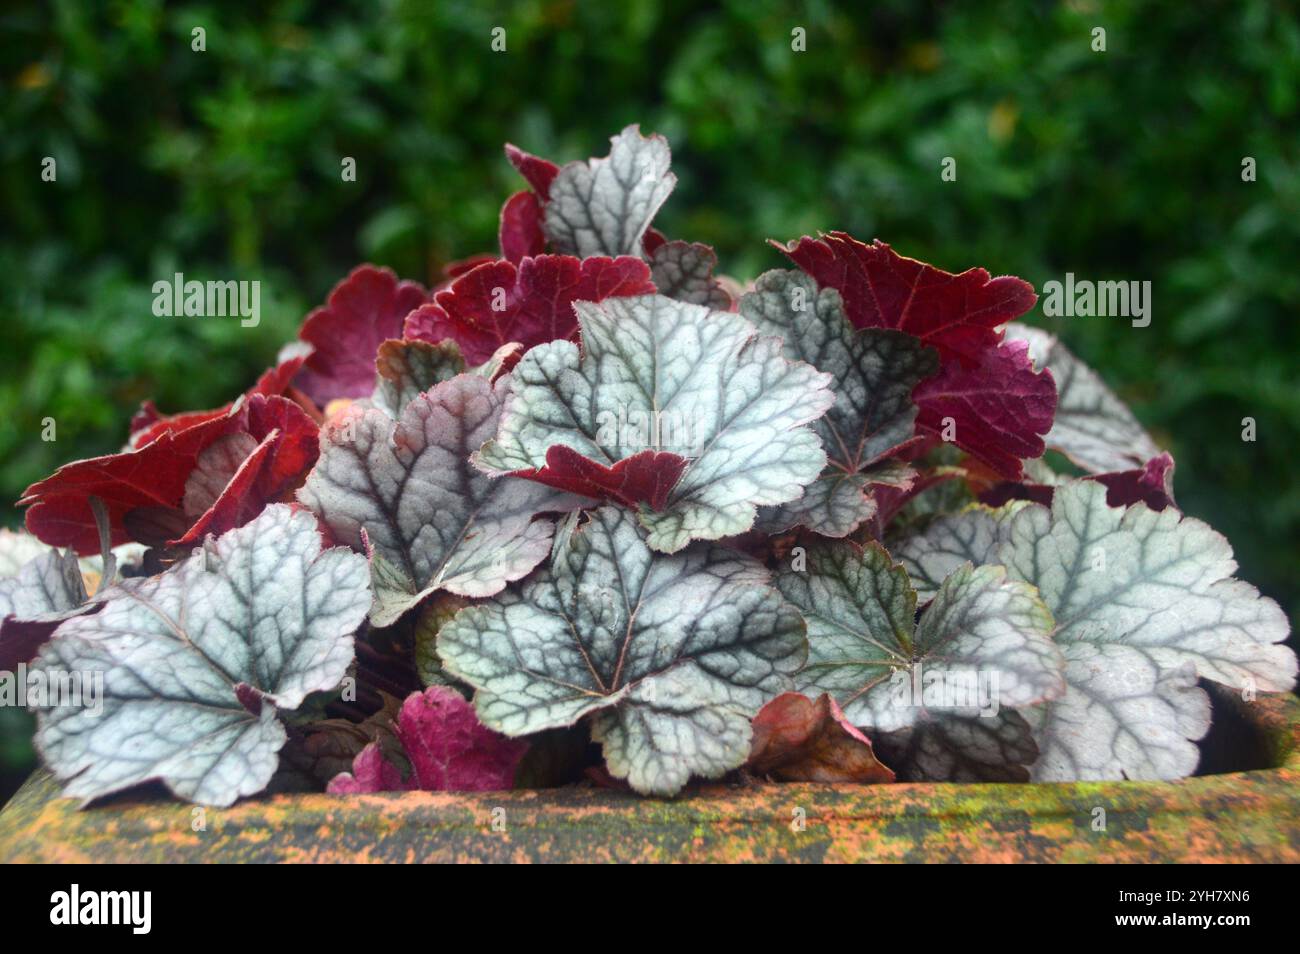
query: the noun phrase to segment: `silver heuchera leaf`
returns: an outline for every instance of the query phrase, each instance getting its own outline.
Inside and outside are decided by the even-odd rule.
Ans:
[[[991,717],[949,715],[945,718],[924,720],[904,729],[877,734],[873,740],[874,748],[882,761],[895,769],[899,781],[914,782],[940,781],[973,783],[1006,781],[1027,782],[1031,776],[1027,768],[1039,756],[1031,726],[1020,712],[1006,708]]]
[[[1048,447],[1063,453],[1079,466],[1092,473],[1123,471],[1141,466],[1162,452],[1124,403],[1110,390],[1096,373],[1065,348],[1055,336],[1036,328],[1012,322],[1007,327],[1007,337],[1028,341],[1030,357],[1038,368],[1050,370],[1057,385],[1058,401],[1054,423],[1045,440]]]
[[[390,624],[432,592],[442,590],[469,597],[491,596],[532,570],[548,553],[553,524],[534,518],[539,512],[569,507],[570,498],[523,479],[491,479],[471,467],[469,457],[496,432],[502,401],[485,378],[465,373],[411,399],[397,422],[381,410],[353,407],[322,429],[320,459],[297,496],[319,516],[339,541],[371,554],[374,600],[370,618],[377,627]]]
[[[827,458],[814,431],[805,425],[821,416],[835,399],[826,386],[830,379],[809,365],[783,357],[778,339],[763,337],[742,317],[653,295],[576,303],[583,348],[564,340],[531,348],[510,376],[510,391],[497,435],[474,459],[487,473],[502,474],[543,467],[549,447],[562,444],[605,466],[649,449],[675,453],[690,460],[659,512],[643,506],[640,517],[653,549],[674,553],[693,539],[715,539],[743,532],[753,525],[757,506],[795,500],[822,470]]]
[[[1005,539],[1010,518],[1031,503],[1024,501],[1013,501],[997,509],[978,504],[970,505],[958,513],[940,515],[929,522],[923,530],[891,544],[891,549],[907,572],[920,598],[926,601],[935,595],[944,579],[961,565],[968,562],[977,566],[996,562],[997,546]]]
[[[381,343],[376,359],[377,381],[372,400],[373,404],[395,419],[400,417],[406,406],[420,394],[437,384],[450,379],[465,371],[465,364],[459,348],[454,341],[445,341],[437,344],[416,340],[411,341],[395,339]]]
[[[595,255],[615,256],[624,255],[642,256],[642,240],[656,213],[674,189],[677,177],[669,171],[671,155],[668,143],[662,136],[643,137],[634,124],[612,138],[609,157],[569,163],[562,167],[552,183],[544,213],[544,230],[555,251],[584,258]]]
[[[44,554],[49,548],[34,536],[24,531],[14,531],[7,528],[0,528],[0,579],[17,575],[22,568],[32,560]]]
[[[1244,691],[1283,692],[1295,686],[1297,658],[1283,643],[1290,629],[1280,607],[1231,575],[1237,570],[1228,541],[1205,524],[1169,508],[1158,513],[1141,504],[1126,508],[1109,508],[1104,487],[1092,481],[1076,481],[1056,488],[1051,509],[1031,504],[1012,516],[996,556],[1014,575],[1035,585],[1058,623],[1055,639],[1066,655],[1067,693],[1030,715],[1041,752],[1033,777],[1043,781],[1134,778],[1167,779],[1192,774],[1199,758],[1195,743],[1209,727],[1209,699],[1194,683],[1198,676]]]
[[[251,523],[209,541],[186,560],[159,576],[129,579],[103,593],[99,612],[65,621],[32,667],[52,681],[73,673],[91,681],[102,678],[102,698],[74,707],[50,698],[38,711],[37,748],[70,797],[90,800],[151,780],[161,780],[179,797],[220,807],[265,788],[274,771],[286,736],[275,712],[297,708],[308,694],[337,687],[353,657],[353,636],[371,603],[365,559],[342,548],[323,550],[315,518],[284,505],[270,505]]]
[[[650,259],[652,281],[659,293],[676,300],[703,305],[718,310],[728,310],[731,305],[731,296],[712,274],[718,261],[715,252],[707,245],[676,240],[666,242],[655,249]]]
[[[846,318],[839,292],[830,288],[820,290],[812,278],[797,271],[773,270],[758,277],[753,291],[742,297],[738,310],[764,333],[782,337],[786,357],[806,362],[831,375],[836,404],[813,425],[827,453],[828,463],[822,477],[799,499],[763,514],[763,528],[775,533],[799,524],[825,536],[844,537],[873,515],[876,506],[868,494],[872,483],[900,483],[900,476],[893,468],[877,473],[885,459],[914,437],[917,408],[910,397],[915,385],[938,370],[937,353],[923,346],[916,337],[887,329],[854,329]]]
[[[669,557],[650,550],[630,511],[603,506],[571,533],[549,568],[491,601],[464,609],[440,630],[437,647],[449,674],[476,687],[475,706],[483,723],[513,737],[567,725],[593,714],[593,736],[603,744],[610,772],[642,793],[676,794],[692,774],[714,778],[746,761],[750,738],[749,720],[768,699],[788,689],[806,651],[804,620],[769,584],[767,572],[756,561],[734,552],[702,545]]]
[[[45,552],[26,562],[15,575],[0,578],[0,620],[10,617],[26,621],[52,620],[85,604],[87,596],[78,560],[71,550],[64,552],[44,548]]]
[[[904,570],[876,543],[862,550],[852,544],[826,542],[805,551],[806,566],[783,571],[776,582],[784,595],[803,613],[808,625],[809,661],[796,678],[796,689],[809,696],[826,691],[840,704],[850,722],[876,734],[896,733],[890,740],[896,750],[906,751],[913,742],[920,747],[941,747],[941,753],[927,753],[923,764],[886,764],[909,777],[937,777],[944,764],[986,762],[998,752],[1021,757],[1026,749],[1009,740],[991,752],[983,737],[1004,735],[1009,729],[991,723],[1007,718],[1003,710],[1023,708],[1060,695],[1064,690],[1061,653],[1051,641],[1052,617],[1029,585],[1007,579],[1003,568],[962,565],[946,578],[918,623],[914,621],[917,599]],[[1024,770],[1016,762],[987,766],[988,777],[1024,777]],[[989,720],[989,729],[979,732],[951,720]]]

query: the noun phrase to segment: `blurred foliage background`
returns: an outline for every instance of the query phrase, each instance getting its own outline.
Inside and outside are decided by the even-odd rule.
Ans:
[[[1104,374],[1176,458],[1179,504],[1230,536],[1245,576],[1296,614],[1300,487],[1292,469],[1300,437],[1297,364],[1300,293],[1300,32],[1294,4],[1282,2],[987,2],[962,6],[904,0],[841,7],[823,2],[624,0],[616,4],[545,0],[508,4],[433,1],[87,2],[8,3],[0,14],[0,323],[0,522],[17,526],[19,492],[66,460],[117,450],[134,406],[151,395],[165,411],[220,405],[253,380],[304,315],[353,265],[368,259],[432,284],[448,261],[493,248],[499,204],[521,184],[500,153],[505,140],[560,161],[605,153],[606,138],[631,121],[670,137],[680,183],[657,223],[669,234],[716,245],[723,269],[745,280],[784,261],[763,242],[838,227],[955,271],[975,265],[1042,283],[1065,276],[1152,281],[1155,312],[1147,329],[1109,318],[1039,319]],[[262,324],[245,329],[234,319],[154,318],[151,285],[177,270],[192,278],[261,279]],[[0,800],[31,763],[23,714],[0,708]],[[340,181],[341,157],[356,158],[357,182]],[[57,159],[57,181],[40,181],[44,156]],[[1257,442],[1241,441],[1242,418],[1257,420]],[[945,156],[957,159],[957,181],[940,181]],[[1241,181],[1244,156],[1257,160],[1257,182]],[[506,52],[489,48],[495,26],[506,27]],[[39,439],[44,417],[57,421],[57,441]],[[807,52],[791,51],[793,28],[805,28]],[[1106,29],[1106,52],[1092,50],[1094,27]],[[192,50],[193,28],[206,30],[206,52]]]

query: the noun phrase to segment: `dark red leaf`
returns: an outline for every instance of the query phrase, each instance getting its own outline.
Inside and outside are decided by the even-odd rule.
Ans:
[[[1045,449],[1043,437],[1051,428],[1056,404],[1056,386],[1049,371],[1035,371],[1029,357],[1027,342],[1008,341],[983,353],[977,366],[967,368],[955,361],[944,363],[937,375],[920,383],[912,393],[918,409],[917,431],[951,441],[1007,479],[1020,479],[1023,459],[1040,457]]]
[[[318,428],[314,421],[296,405],[287,400],[254,395],[248,401],[245,430],[258,444],[252,453],[246,458],[213,504],[189,529],[182,537],[168,543],[174,546],[196,545],[209,533],[218,535],[248,522],[258,515],[267,504],[284,500],[300,486],[315,463],[319,452]]]
[[[332,290],[325,305],[312,312],[306,319],[298,337],[312,346],[313,351],[295,382],[314,402],[323,407],[332,399],[366,397],[372,393],[375,381],[375,358],[379,345],[386,339],[401,337],[404,318],[427,300],[427,293],[419,283],[398,280],[392,270],[362,264]]]
[[[206,421],[221,417],[230,411],[233,402],[216,409],[204,411],[181,412],[173,415],[160,415],[152,401],[145,401],[132,419],[130,427],[130,446],[136,449],[155,440],[163,433],[169,431],[176,432]],[[302,353],[293,353],[282,357],[277,364],[263,373],[245,395],[282,396],[293,390],[290,384],[302,368],[307,356],[305,349]]]
[[[44,621],[30,621],[9,617],[0,620],[0,673],[14,673],[20,664],[30,663],[55,630],[64,621],[60,620]]]
[[[518,264],[522,258],[545,253],[546,241],[542,228],[542,206],[536,195],[529,191],[521,191],[511,196],[503,206],[500,214],[499,241],[502,257],[511,262]]]
[[[507,142],[504,148],[507,157],[511,163],[530,185],[542,201],[548,200],[550,187],[559,170],[559,166],[548,160],[530,154]]]
[[[113,546],[135,539],[154,545],[188,530],[191,524],[181,509],[188,481],[202,453],[222,439],[245,433],[260,443],[277,434],[243,475],[245,483],[229,491],[211,519],[213,533],[247,522],[280,493],[294,488],[314,463],[317,425],[296,404],[283,397],[254,395],[221,415],[179,430],[166,430],[142,447],[117,454],[68,463],[50,477],[28,487],[18,505],[28,506],[27,529],[49,546],[71,547],[83,556],[99,553],[99,535],[89,500],[92,495],[103,501],[109,517]],[[157,528],[157,538],[144,536],[144,527]]]
[[[984,353],[1002,341],[1000,326],[1032,309],[1037,297],[1031,285],[1011,275],[992,279],[983,268],[973,268],[955,275],[916,260],[900,256],[878,239],[869,246],[842,232],[832,232],[819,239],[805,237],[789,246],[776,245],[823,287],[834,287],[841,293],[848,318],[857,328],[880,327],[902,330],[939,349],[942,359],[957,357],[970,367],[979,364]]]
[[[134,430],[137,421],[142,421],[151,410],[156,416],[156,409],[151,401],[144,403],[132,422],[133,431],[130,438],[130,447],[139,448],[151,443],[166,433],[178,433],[202,423],[223,417],[228,413],[232,405],[228,404],[222,407],[205,411],[180,412],[172,415],[158,415],[146,426],[138,430]]]
[[[332,780],[327,788],[331,793],[344,794],[413,790],[436,791],[490,791],[511,789],[518,764],[528,749],[528,743],[498,734],[480,723],[471,704],[452,688],[436,686],[411,694],[404,702],[394,731],[410,767],[410,776],[404,779],[402,771],[385,757],[378,741],[369,743],[354,760],[352,773],[343,773]]]
[[[979,502],[991,507],[1000,507],[1013,500],[1026,500],[1050,506],[1053,495],[1053,486],[1026,481],[1003,481],[996,484],[989,489],[978,494]]]
[[[436,343],[448,339],[456,341],[470,366],[484,363],[502,345],[516,341],[527,347],[557,339],[571,338],[579,330],[572,304],[575,300],[600,301],[609,297],[653,293],[649,269],[642,260],[631,257],[591,257],[584,260],[565,255],[543,255],[523,259],[518,266],[506,260],[488,263],[457,279],[449,288],[436,294],[435,302],[410,314],[404,329],[405,338]]]
[[[661,232],[652,226],[647,229],[642,242],[644,254],[647,258],[652,257],[656,250],[667,243],[668,238]]]
[[[29,486],[18,503],[30,507],[25,518],[28,530],[49,546],[71,547],[83,556],[99,553],[99,539],[89,497],[95,495],[105,503],[112,529],[112,546],[130,541],[123,522],[126,514],[133,509],[154,507],[179,508],[188,477],[200,453],[218,439],[242,429],[242,414],[232,411],[178,431],[167,431],[137,450],[69,463],[59,468],[52,476]]]
[[[1172,483],[1175,466],[1174,460],[1167,451],[1147,461],[1143,468],[1095,475],[1095,479],[1107,487],[1107,503],[1113,507],[1122,507],[1141,502],[1158,511],[1175,504]]]
[[[644,503],[659,511],[666,505],[668,494],[679,479],[688,462],[686,458],[669,452],[642,451],[608,466],[593,461],[564,445],[554,445],[547,450],[545,466],[537,469],[516,471],[510,475],[533,480],[558,489],[593,498],[613,501],[631,507]]]
[[[1084,480],[1095,480],[1107,487],[1107,504],[1113,507],[1126,507],[1140,502],[1157,511],[1176,505],[1173,494],[1172,482],[1175,464],[1171,455],[1166,452],[1150,459],[1142,468],[1084,476]],[[1054,489],[1052,485],[1026,481],[1002,481],[979,494],[979,501],[990,506],[1000,506],[1012,500],[1030,500],[1047,506],[1051,505]]]
[[[442,274],[449,280],[457,278],[484,264],[499,260],[496,255],[482,253],[454,261],[443,267]],[[450,284],[450,280],[437,286],[439,291]]]
[[[867,245],[840,231],[815,239],[807,237],[780,249],[821,285],[838,289],[854,326],[894,328],[908,333],[941,352],[940,372],[918,385],[912,394],[919,408],[917,432],[941,437],[947,417],[955,426],[954,442],[1007,479],[1020,479],[1023,459],[1040,456],[1055,413],[1056,391],[1049,371],[1035,372],[1023,346],[1003,342],[1002,325],[1030,309],[1037,299],[1031,285],[1015,277],[992,278],[979,267],[955,275],[899,255],[879,240]]]

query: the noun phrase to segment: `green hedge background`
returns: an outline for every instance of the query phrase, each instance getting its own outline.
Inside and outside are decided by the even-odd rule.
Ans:
[[[1081,278],[1151,280],[1154,320],[1141,330],[1118,318],[1040,319],[1108,378],[1176,459],[1179,504],[1227,533],[1246,576],[1296,615],[1300,485],[1293,477],[1300,430],[1297,363],[1300,294],[1300,32],[1294,4],[1279,2],[986,2],[959,6],[901,0],[840,7],[829,3],[533,0],[521,3],[269,0],[259,3],[51,2],[0,11],[0,324],[0,523],[19,524],[12,500],[63,461],[118,449],[134,406],[151,395],[165,411],[217,405],[249,384],[335,281],[364,259],[431,283],[447,261],[493,248],[498,207],[520,184],[500,152],[504,140],[562,161],[605,152],[606,138],[631,121],[670,137],[680,184],[658,222],[671,235],[715,244],[724,270],[745,280],[783,261],[763,242],[838,227],[956,271],[976,264],[1041,284],[1071,271]],[[191,277],[261,279],[263,319],[256,329],[232,319],[154,318],[150,285],[177,270]],[[31,763],[24,714],[0,708],[0,800]],[[56,157],[57,182],[40,181],[42,157]],[[357,159],[357,182],[340,181],[343,156]],[[940,181],[944,156],[957,158],[957,182]],[[506,27],[507,52],[490,50],[493,27]],[[40,440],[42,418],[57,420],[57,441]],[[1257,160],[1257,182],[1241,181],[1244,156]],[[1245,416],[1257,420],[1258,441],[1240,440]],[[807,52],[791,52],[793,28],[806,29]],[[206,30],[206,52],[191,50],[192,28]],[[1106,29],[1106,52],[1092,50],[1093,28]]]

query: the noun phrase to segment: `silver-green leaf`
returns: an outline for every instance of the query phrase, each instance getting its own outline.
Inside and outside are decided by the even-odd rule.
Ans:
[[[830,378],[808,364],[783,357],[778,339],[762,336],[742,317],[653,295],[576,304],[583,346],[563,340],[531,348],[508,378],[510,389],[498,434],[474,458],[489,474],[502,474],[545,467],[548,448],[561,444],[606,467],[646,450],[671,452],[687,459],[685,469],[660,510],[643,507],[640,516],[653,549],[673,553],[694,539],[716,539],[750,530],[758,507],[797,499],[822,470],[827,459],[816,433],[807,425],[825,413],[835,398],[827,388]]]
[[[183,799],[221,806],[261,790],[271,780],[286,734],[275,713],[297,708],[309,693],[332,689],[340,683],[353,657],[353,634],[371,604],[365,558],[341,548],[324,550],[314,516],[273,504],[249,524],[209,541],[186,560],[159,576],[128,579],[99,595],[100,611],[63,622],[32,667],[49,682],[79,677],[83,690],[80,706],[52,696],[38,705],[37,748],[69,796],[89,800],[157,779]],[[92,689],[102,679],[102,697]]]
[[[453,340],[435,344],[424,341],[394,339],[381,343],[376,358],[377,380],[372,399],[373,404],[395,419],[400,418],[407,405],[417,397],[437,384],[451,379],[465,370],[465,363],[459,348]]]
[[[1103,473],[1126,470],[1141,466],[1162,451],[1125,404],[1117,397],[1095,372],[1067,349],[1055,336],[1033,327],[1013,322],[1007,326],[1007,337],[1028,341],[1031,358],[1038,368],[1050,370],[1057,387],[1058,399],[1053,426],[1045,438],[1047,446],[1064,454],[1079,466],[1092,473]]]
[[[319,461],[299,493],[299,499],[320,516],[338,540],[371,554],[375,602],[369,618],[377,626],[389,625],[428,595],[439,590],[472,597],[490,596],[530,571],[548,554],[553,523],[534,519],[539,512],[570,507],[571,499],[537,484],[513,478],[492,479],[472,467],[468,458],[496,432],[502,401],[485,378],[464,373],[412,398],[396,422],[380,409],[353,407],[323,428]]]
[[[551,185],[544,212],[544,231],[555,251],[584,258],[595,255],[615,257],[622,255],[641,256],[644,236],[656,214],[676,185],[676,176],[670,171],[671,155],[667,139],[658,135],[643,137],[635,124],[612,138],[608,157],[568,163],[561,168]]]
[[[872,485],[910,483],[911,470],[898,471],[887,458],[914,437],[917,408],[911,397],[915,385],[938,370],[937,354],[912,336],[885,328],[854,329],[846,317],[839,292],[832,288],[820,289],[809,276],[797,271],[775,270],[759,276],[752,291],[740,299],[739,311],[764,333],[781,337],[786,358],[806,362],[831,375],[836,404],[813,425],[828,455],[828,465],[820,478],[801,498],[763,513],[762,526],[771,533],[801,525],[826,536],[845,537],[874,514],[875,505],[869,493]]]
[[[997,546],[1005,539],[1011,517],[1030,503],[1023,501],[1013,501],[997,509],[978,504],[971,504],[956,513],[940,515],[928,522],[923,529],[891,544],[891,550],[906,570],[920,598],[926,600],[933,598],[945,578],[965,562],[978,566],[997,562]]]
[[[437,646],[449,674],[476,687],[475,706],[482,722],[513,737],[564,726],[591,714],[594,737],[604,745],[609,771],[642,793],[676,794],[692,775],[716,777],[746,761],[750,737],[749,719],[773,696],[787,690],[806,653],[804,620],[769,584],[768,574],[755,560],[727,550],[700,545],[670,557],[650,550],[631,512],[605,506],[591,513],[558,550],[551,566],[490,601],[464,609],[440,630]]]
[[[984,736],[998,736],[1007,730],[993,721],[1006,718],[1004,710],[1026,708],[1063,693],[1062,656],[1051,640],[1053,619],[1031,586],[1008,579],[1003,568],[961,565],[943,581],[932,601],[916,623],[917,596],[904,570],[876,543],[861,550],[849,542],[826,542],[810,548],[777,579],[781,591],[803,614],[808,624],[809,652],[807,665],[796,677],[796,688],[808,695],[825,692],[837,700],[850,722],[881,736],[889,734],[896,751],[942,746],[942,758],[929,754],[924,764],[888,764],[907,777],[935,777],[943,765],[988,762]],[[1024,777],[1023,762],[986,766],[986,777]],[[991,726],[981,733],[951,721],[987,719]],[[1007,743],[997,750],[1022,759],[1026,748]]]
[[[1035,585],[1057,621],[1055,639],[1066,655],[1067,693],[1030,716],[1041,753],[1033,777],[1043,781],[1128,778],[1167,779],[1192,774],[1198,762],[1197,741],[1209,727],[1209,704],[1204,692],[1194,685],[1199,676],[1244,692],[1284,692],[1294,687],[1297,670],[1295,654],[1283,644],[1290,629],[1278,605],[1232,575],[1236,567],[1228,541],[1205,524],[1169,508],[1158,513],[1141,504],[1122,509],[1107,506],[1105,487],[1090,481],[1076,481],[1056,488],[1051,508],[1030,504],[1011,518],[996,556],[1013,575]]]
[[[650,259],[652,281],[659,293],[677,300],[703,305],[718,310],[729,310],[732,301],[731,296],[713,274],[717,261],[716,253],[707,245],[676,240],[665,242],[655,249]]]

